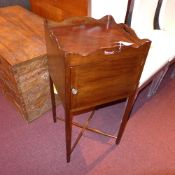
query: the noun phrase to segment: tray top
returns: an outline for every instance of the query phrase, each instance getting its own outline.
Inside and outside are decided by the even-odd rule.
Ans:
[[[70,53],[79,54],[83,56],[85,56],[99,49],[108,48],[117,48],[121,50],[121,47],[125,46],[138,47],[143,43],[140,39],[136,37],[136,35],[132,29],[131,29],[127,26],[123,24],[116,24],[112,16],[106,16],[99,20],[98,20],[88,17],[78,17],[63,21],[65,22],[60,23],[55,27],[50,28],[50,33],[52,37],[56,40],[59,47],[61,49],[66,52]]]
[[[8,6],[10,7],[0,8],[0,56],[4,58],[10,65],[15,65],[41,56],[46,55],[46,49],[45,44],[43,19],[30,12],[19,6]]]

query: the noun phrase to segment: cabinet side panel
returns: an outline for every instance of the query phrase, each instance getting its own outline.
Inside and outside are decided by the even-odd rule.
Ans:
[[[13,67],[10,65],[9,65],[7,61],[1,57],[0,58],[0,91],[8,98],[10,102],[12,102],[17,109],[22,115],[25,118],[27,118],[27,111],[26,113],[24,102],[20,95],[19,91],[18,90],[18,85],[15,78],[15,72],[13,71]]]
[[[65,103],[65,91],[66,86],[65,79],[65,53],[58,49],[56,41],[51,37],[46,27],[45,31],[46,43],[47,48],[48,66],[49,73],[54,83],[59,96],[61,96],[60,97],[62,101],[64,105]]]

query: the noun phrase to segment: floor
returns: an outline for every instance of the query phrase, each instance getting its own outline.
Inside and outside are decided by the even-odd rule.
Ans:
[[[29,124],[21,118],[21,116],[5,98],[1,93],[0,96],[0,174],[3,175],[87,175],[162,175],[175,175],[175,79],[170,79],[170,74],[168,74],[163,82],[156,95],[149,99],[146,96],[149,87],[143,90],[138,97],[130,119],[128,123],[121,142],[117,147],[115,144],[115,140],[98,135],[87,131],[83,136],[72,155],[70,163],[66,163],[65,148],[64,123],[59,121],[54,124],[52,120],[51,111]],[[111,133],[115,133],[120,121],[120,115],[124,106],[124,103],[118,103],[104,107],[97,111],[90,125],[106,130]],[[57,106],[57,111],[58,115],[63,115],[63,110],[61,106]],[[85,119],[88,114],[84,114],[75,117],[76,120]],[[79,129],[73,127],[73,139],[77,136]]]

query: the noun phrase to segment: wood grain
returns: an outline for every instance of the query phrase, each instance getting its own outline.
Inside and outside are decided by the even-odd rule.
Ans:
[[[8,62],[1,57],[0,58],[0,90],[15,106],[21,113],[24,116],[22,117],[27,116],[26,110],[25,109],[19,92],[18,89],[17,83],[15,78],[14,75],[12,67],[10,66]]]
[[[45,42],[44,38],[44,34],[43,19],[30,12],[19,6],[12,6],[14,7],[10,7],[0,8],[0,27],[1,25],[0,34],[0,53],[3,58],[7,60],[10,65],[13,65],[21,63],[26,61],[46,54]]]
[[[0,26],[1,24],[0,33],[0,90],[16,107],[22,115],[27,121],[31,121],[37,118],[47,111],[51,108],[49,81],[48,69],[46,53],[46,48],[45,44],[43,19],[30,12],[19,6],[11,6],[13,7],[1,8],[0,11]]]
[[[60,21],[67,18],[75,16],[87,16],[88,14],[88,0],[73,0],[75,1],[69,0],[30,0],[31,8],[33,12],[41,16],[51,20]]]

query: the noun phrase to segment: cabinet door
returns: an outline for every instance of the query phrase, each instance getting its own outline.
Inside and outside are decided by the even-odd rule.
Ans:
[[[120,58],[115,60],[109,61],[105,61],[92,64],[87,64],[76,66],[71,68],[71,88],[72,92],[71,99],[71,108],[74,110],[83,109],[87,108],[113,101],[123,98],[127,97],[136,87],[140,72],[140,65],[138,61],[139,57],[132,57],[128,58]]]

